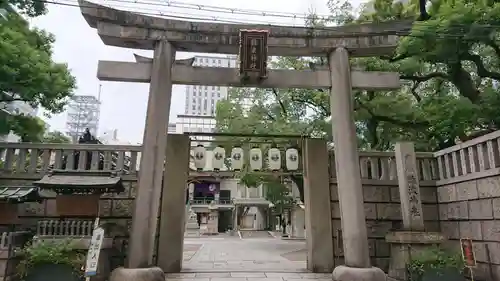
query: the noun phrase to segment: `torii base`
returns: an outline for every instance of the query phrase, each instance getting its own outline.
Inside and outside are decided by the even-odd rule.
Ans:
[[[387,276],[382,269],[376,267],[366,268],[355,268],[342,265],[336,267],[333,272],[332,276],[334,281],[383,281],[387,280]]]

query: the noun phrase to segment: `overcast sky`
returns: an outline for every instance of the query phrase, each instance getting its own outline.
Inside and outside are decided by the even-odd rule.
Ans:
[[[112,47],[103,44],[97,34],[95,29],[90,28],[81,15],[78,7],[49,4],[49,14],[29,21],[34,25],[47,30],[54,34],[56,38],[54,46],[54,60],[58,62],[66,62],[77,80],[78,89],[75,94],[84,95],[98,95],[99,84],[102,84],[101,104],[101,112],[99,132],[118,128],[118,138],[123,141],[128,141],[132,143],[141,143],[142,139],[147,105],[148,84],[135,83],[99,82],[96,77],[97,65],[98,60],[134,61],[133,52],[145,55],[152,56],[153,52]],[[154,4],[127,4],[128,0],[90,0],[94,2],[103,3],[121,9],[140,10],[146,13],[168,13],[186,16],[215,17],[219,19],[228,19],[247,20],[260,23],[266,22],[299,25],[303,23],[302,19],[285,18],[262,16],[235,15],[205,11],[210,8],[200,10],[172,8],[165,5],[169,0],[144,0]],[[175,3],[191,3],[200,5],[244,9],[286,12],[304,15],[313,8],[318,14],[327,14],[326,0],[179,0]],[[173,96],[170,114],[170,123],[175,122],[177,114],[183,114],[184,108],[185,96],[182,85],[174,85]],[[65,132],[66,112],[48,119],[51,129]],[[176,58],[185,58],[201,54],[193,53],[178,53]],[[75,5],[77,0],[52,0],[61,3]],[[358,6],[364,0],[350,0],[354,7]]]

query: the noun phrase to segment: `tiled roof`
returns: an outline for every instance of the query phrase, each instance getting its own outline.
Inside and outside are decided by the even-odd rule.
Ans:
[[[40,196],[38,188],[30,186],[25,186],[19,187],[0,187],[0,201],[12,203],[19,203],[37,201],[44,197]]]

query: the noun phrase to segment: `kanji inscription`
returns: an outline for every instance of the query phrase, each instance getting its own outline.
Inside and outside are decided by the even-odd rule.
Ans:
[[[246,77],[253,73],[257,74],[261,78],[267,78],[267,47],[268,31],[254,30],[240,30],[240,75]]]

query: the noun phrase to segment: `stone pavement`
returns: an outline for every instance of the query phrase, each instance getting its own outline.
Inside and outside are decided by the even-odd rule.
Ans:
[[[191,273],[185,273],[167,274],[167,281],[332,281],[332,274],[306,273],[290,273],[268,272],[255,272],[213,272]]]
[[[185,238],[184,245],[184,259],[182,272],[222,272],[227,275],[228,272],[245,272],[260,273],[258,278],[264,278],[261,273],[278,272],[306,272],[306,248],[305,241],[287,240],[272,237],[268,238],[259,237],[254,239],[250,238],[241,239],[237,236],[224,236],[220,237]]]

